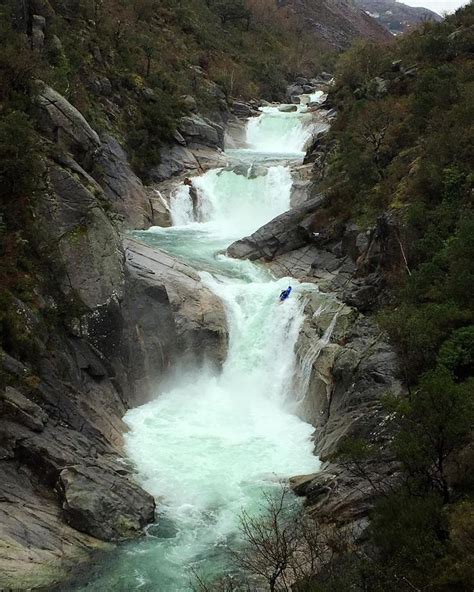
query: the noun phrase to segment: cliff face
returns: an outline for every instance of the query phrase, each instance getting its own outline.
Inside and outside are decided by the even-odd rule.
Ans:
[[[387,30],[362,10],[349,0],[287,0],[279,3],[289,7],[305,24],[308,29],[325,40],[334,47],[340,49],[348,47],[356,38],[364,38],[382,42],[391,40],[391,36]]]
[[[132,241],[122,242],[121,226],[144,225],[152,213],[140,180],[132,173],[123,150],[113,137],[101,137],[66,99],[41,83],[37,93],[38,121],[45,142],[55,147],[42,161],[41,199],[35,200],[30,244],[39,263],[35,273],[34,297],[23,300],[20,295],[9,306],[10,314],[18,317],[26,349],[24,354],[6,340],[0,352],[0,372],[4,387],[0,393],[0,500],[0,588],[22,589],[44,585],[61,578],[71,565],[86,558],[90,550],[106,548],[107,542],[140,536],[143,527],[154,518],[154,499],[133,482],[133,469],[122,460],[123,413],[151,396],[164,373],[183,352],[220,362],[225,352],[226,333],[225,316],[219,300],[204,287],[193,270],[167,256]]]
[[[388,29],[393,34],[397,35],[408,31],[426,22],[433,21],[438,22],[442,20],[442,17],[436,13],[426,8],[420,7],[413,7],[394,0],[355,0],[355,4],[370,16]]]

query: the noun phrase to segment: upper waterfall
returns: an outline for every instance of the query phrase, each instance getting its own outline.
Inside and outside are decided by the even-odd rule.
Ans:
[[[261,115],[250,119],[247,125],[247,143],[250,149],[265,153],[292,154],[298,155],[304,153],[305,147],[312,134],[311,117],[304,113],[299,105],[294,112],[282,112],[276,106],[261,107]]]
[[[177,189],[171,200],[171,214],[174,225],[179,226],[200,222],[204,224],[203,227],[224,238],[241,237],[252,233],[260,227],[289,208],[292,183],[291,173],[286,166],[274,166],[263,170],[256,176],[248,177],[240,171],[228,170],[212,170],[193,180],[195,204],[191,195],[192,188],[183,184]]]

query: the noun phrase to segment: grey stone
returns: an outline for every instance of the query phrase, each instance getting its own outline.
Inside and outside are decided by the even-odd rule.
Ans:
[[[234,101],[231,106],[231,112],[235,115],[240,118],[247,118],[251,116],[252,111],[251,107],[247,104],[242,102],[236,101]]]
[[[127,155],[116,139],[112,136],[105,134],[102,140],[102,149],[95,162],[95,177],[104,190],[104,194],[110,203],[113,210],[123,216],[127,227],[139,229],[147,228],[150,224],[152,219],[151,206],[148,197],[141,181],[133,172],[129,164]]]
[[[165,144],[160,151],[161,155],[160,164],[154,167],[148,172],[148,176],[152,182],[159,182],[193,169],[198,168],[198,164],[194,156],[190,150],[183,145],[177,144]]]
[[[286,94],[287,99],[290,99],[290,102],[295,102],[292,100],[296,97],[298,97],[298,103],[299,101],[299,96],[303,94],[304,91],[302,86],[298,84],[294,84],[287,87]]]
[[[184,117],[180,121],[178,127],[179,131],[188,142],[192,144],[199,144],[215,148],[223,148],[224,132],[222,127],[207,120],[197,115]]]
[[[120,474],[105,470],[101,467],[82,465],[75,465],[64,468],[60,473],[57,487],[60,497],[65,518],[67,523],[80,531],[106,541],[118,541],[133,538],[140,535],[144,526],[153,521],[154,517],[155,504],[152,496],[147,494],[129,479],[124,484],[124,479]]]
[[[278,108],[279,111],[284,112],[296,112],[298,109],[297,105],[280,105]]]
[[[93,157],[101,146],[99,137],[79,111],[74,107],[61,95],[43,83],[39,83],[37,101],[40,108],[39,124],[42,131],[46,134],[63,149],[72,153],[81,165],[85,168],[90,168]]]
[[[65,269],[61,282],[65,295],[77,294],[86,307],[93,308],[109,301],[114,295],[120,296],[123,290],[123,266],[120,242],[117,231],[100,207],[94,194],[73,175],[67,169],[53,166],[49,169],[49,174],[52,190],[38,205],[38,209],[48,226],[49,240],[55,243]]]
[[[157,293],[164,290],[163,297],[165,302],[169,302],[174,317],[175,329],[169,333],[177,336],[177,344],[182,338],[181,351],[196,352],[212,360],[222,361],[226,351],[227,328],[225,312],[221,301],[207,288],[202,283],[198,274],[188,265],[155,248],[150,247],[134,239],[127,239],[125,243],[128,275],[138,289],[137,282],[145,289]],[[152,308],[150,315],[155,314]]]
[[[196,112],[197,110],[197,105],[196,100],[193,96],[189,95],[185,95],[181,97],[181,100],[185,108],[191,112]]]
[[[46,413],[35,403],[26,397],[17,390],[11,387],[6,387],[5,391],[0,394],[0,408],[2,415],[33,430],[39,432],[43,430],[48,418]]]
[[[247,258],[253,260],[261,258],[271,260],[284,253],[295,250],[305,245],[308,241],[308,232],[302,225],[303,220],[323,204],[323,197],[319,196],[296,208],[282,214],[258,230],[253,234],[231,244],[227,251],[229,256],[237,258]]]
[[[32,17],[32,28],[31,35],[32,49],[36,50],[40,50],[44,47],[45,31],[46,25],[46,21],[45,17],[35,14]]]

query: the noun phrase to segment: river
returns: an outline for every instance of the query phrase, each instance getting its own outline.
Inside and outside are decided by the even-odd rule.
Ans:
[[[199,201],[193,205],[188,186],[183,185],[176,190],[171,202],[173,226],[134,233],[140,239],[182,258],[200,271],[204,282],[224,303],[230,336],[227,358],[219,373],[210,367],[192,368],[169,381],[169,386],[152,401],[127,413],[125,420],[130,429],[126,436],[126,452],[137,468],[139,483],[157,499],[157,521],[140,541],[125,545],[107,556],[86,586],[80,585],[77,590],[110,591],[183,592],[189,590],[193,569],[206,577],[224,574],[228,568],[228,548],[239,544],[239,517],[242,511],[252,514],[258,512],[265,494],[281,487],[280,483],[293,475],[318,471],[318,459],[313,454],[312,427],[297,417],[296,406],[303,394],[297,389],[295,347],[303,320],[305,294],[316,287],[289,278],[275,279],[260,265],[228,258],[222,253],[233,241],[249,234],[289,208],[292,183],[291,165],[302,161],[305,146],[312,132],[311,116],[300,106],[297,112],[284,113],[272,105],[247,123],[247,146],[228,150],[228,158],[239,167],[213,170],[192,179]],[[277,295],[290,284],[294,288],[291,297],[281,305]]]

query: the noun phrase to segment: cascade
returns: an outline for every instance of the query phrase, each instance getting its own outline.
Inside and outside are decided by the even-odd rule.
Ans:
[[[305,147],[312,135],[311,117],[306,114],[302,106],[297,106],[297,111],[288,113],[279,111],[277,107],[270,106],[261,108],[261,116],[250,119],[247,129],[247,142],[253,150],[269,154],[274,153],[292,155],[304,154]]]
[[[231,242],[251,233],[290,207],[291,171],[286,163],[250,169],[245,173],[233,168],[213,170],[191,180],[198,196],[198,214],[187,184],[178,187],[171,200],[172,228],[155,227],[135,235],[153,246],[158,246],[190,262],[201,271],[202,280],[224,303],[228,322],[229,342],[227,359],[219,372],[206,367],[192,368],[169,380],[168,387],[150,402],[127,413],[126,449],[137,470],[140,484],[156,497],[159,514],[157,522],[148,529],[148,536],[112,555],[96,580],[88,584],[87,591],[118,590],[144,590],[160,592],[183,592],[190,589],[191,573],[194,569],[205,576],[220,575],[228,570],[227,547],[239,544],[239,515],[243,510],[251,514],[257,511],[265,493],[274,491],[291,475],[316,472],[320,461],[313,455],[312,426],[295,416],[296,406],[302,395],[298,384],[295,347],[304,318],[304,296],[315,285],[301,284],[291,278],[273,279],[265,269],[248,261],[228,259],[222,252]],[[247,136],[253,161],[266,162],[261,150],[284,154],[289,162],[303,151],[309,127],[303,112],[285,113],[265,107],[261,116],[248,123]],[[281,305],[277,295],[291,283],[293,295]]]

